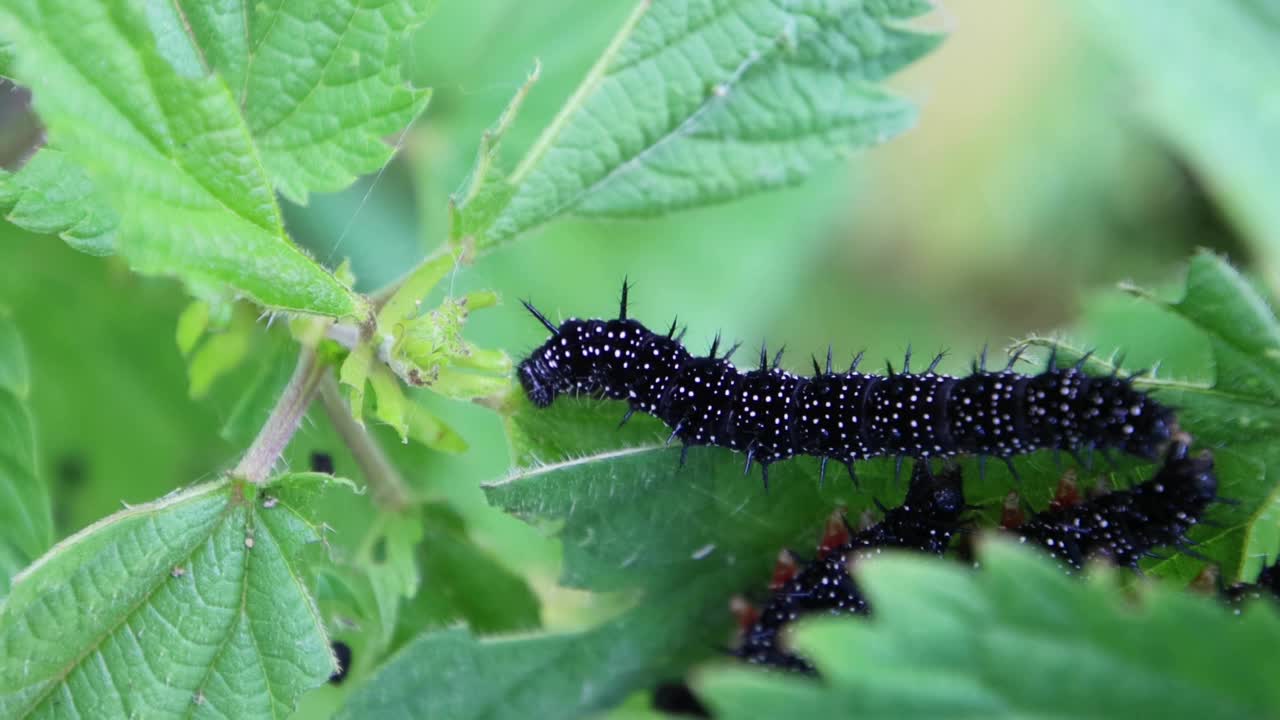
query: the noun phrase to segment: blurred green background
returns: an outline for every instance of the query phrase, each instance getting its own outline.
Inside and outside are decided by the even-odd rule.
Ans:
[[[666,325],[675,314],[689,325],[688,343],[702,347],[718,329],[753,348],[763,339],[792,349],[785,364],[800,371],[831,342],[839,358],[865,348],[872,359],[899,358],[909,343],[919,356],[949,350],[944,369],[961,370],[986,341],[999,349],[1030,333],[1067,329],[1087,345],[1127,351],[1133,367],[1176,356],[1161,374],[1204,377],[1208,355],[1176,324],[1111,289],[1122,279],[1162,288],[1177,279],[1181,263],[1197,245],[1217,248],[1247,267],[1255,257],[1223,210],[1223,194],[1205,191],[1204,170],[1146,116],[1142,101],[1149,79],[1111,55],[1067,4],[950,0],[927,23],[951,34],[940,49],[889,83],[921,105],[919,127],[883,146],[832,163],[802,187],[641,223],[564,220],[459,270],[447,284],[451,292],[496,288],[506,303],[471,318],[469,338],[519,357],[544,336],[515,300],[528,297],[551,316],[612,314],[624,275],[634,281],[633,313],[652,325]],[[6,224],[0,230],[0,303],[11,307],[26,337],[35,370],[33,394],[43,470],[52,486],[59,532],[65,535],[129,503],[142,502],[230,467],[267,410],[244,402],[246,388],[272,386],[292,362],[264,322],[246,363],[200,400],[190,399],[184,362],[174,343],[174,322],[187,300],[175,282],[135,277],[117,259],[83,256],[52,237],[29,236]],[[373,290],[403,273],[446,236],[448,195],[465,179],[481,135],[540,58],[543,72],[503,149],[510,166],[567,97],[631,5],[593,0],[448,2],[415,36],[407,62],[413,82],[436,88],[430,109],[403,137],[403,151],[382,173],[343,192],[284,209],[293,237],[330,266],[350,257],[362,289]],[[423,396],[419,397],[467,437],[471,450],[454,457],[402,445],[382,428],[378,432],[415,488],[456,508],[474,541],[532,580],[544,599],[543,622],[553,627],[579,621],[584,598],[556,589],[557,548],[539,533],[486,506],[478,486],[507,472],[508,454],[498,416],[484,408]],[[0,112],[0,142],[7,168],[21,162],[38,134],[20,92],[9,91]],[[291,464],[303,467],[313,449],[336,453],[339,473],[359,475],[322,415],[315,414],[289,452]],[[337,551],[353,548],[373,514],[366,498],[329,509]]]

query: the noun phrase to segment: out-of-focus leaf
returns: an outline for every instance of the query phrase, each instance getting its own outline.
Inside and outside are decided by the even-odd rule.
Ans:
[[[937,46],[939,37],[900,28],[902,23],[930,8],[923,2],[865,3],[846,1],[795,4],[768,0],[702,0],[692,3],[658,1],[639,3],[583,83],[508,178],[510,199],[485,231],[475,230],[478,248],[486,248],[566,213],[597,216],[642,216],[729,200],[758,191],[797,183],[812,174],[814,165],[837,154],[881,142],[907,129],[915,121],[912,107],[877,87],[876,82]]]
[[[183,310],[178,319],[175,335],[175,339],[180,352],[185,356],[189,355],[203,336],[209,325],[211,309],[208,303],[204,301],[194,301]]]
[[[1190,161],[1218,203],[1251,240],[1264,261],[1265,274],[1273,292],[1280,290],[1280,205],[1274,202],[1274,189],[1280,181],[1280,90],[1273,79],[1280,74],[1280,57],[1273,50],[1280,41],[1280,16],[1267,0],[1229,0],[1210,4],[1186,0],[1160,6],[1158,13],[1141,4],[1094,0],[1076,4],[1080,16],[1130,72],[1130,81],[1145,117]]]
[[[280,477],[264,488],[226,479],[199,486],[121,512],[64,541],[18,577],[0,613],[0,713],[7,717],[54,717],[72,708],[88,708],[101,717],[274,716],[290,714],[300,693],[323,682],[334,668],[325,629],[311,595],[312,562],[302,554],[322,539],[311,513],[313,498],[334,480],[326,475],[302,474]]]
[[[113,252],[118,218],[84,171],[59,150],[46,147],[38,152],[17,172],[0,171],[0,210],[4,211],[6,220],[32,232],[46,234],[56,234],[76,249],[94,255],[106,255]]]
[[[475,633],[483,635],[533,630],[540,625],[539,601],[525,580],[500,565],[489,551],[476,545],[468,534],[464,522],[454,511],[443,505],[429,505],[424,508],[421,521],[425,530],[425,539],[418,551],[425,592],[419,593],[407,612],[416,618],[413,630],[443,626],[462,620]]]
[[[705,671],[697,685],[718,718],[845,717],[1014,718],[1037,717],[1271,717],[1280,712],[1280,689],[1270,679],[1270,658],[1280,638],[1280,620],[1272,607],[1256,607],[1239,619],[1211,599],[1190,596],[1170,588],[1150,587],[1135,604],[1108,582],[1085,582],[1065,575],[1053,564],[1013,545],[993,542],[985,548],[979,572],[946,561],[899,554],[871,559],[859,566],[859,575],[876,611],[871,620],[822,618],[800,626],[794,641],[821,672],[822,681],[737,666]]]
[[[369,376],[369,380],[374,392],[376,417],[394,428],[403,442],[408,442],[408,422],[406,418],[406,400],[396,376],[385,365],[377,365]]]
[[[43,242],[8,225],[0,226],[0,301],[14,311],[33,359],[30,405],[39,438],[39,468],[57,500],[53,509],[58,534],[67,534],[118,510],[121,502],[142,503],[172,491],[185,478],[206,477],[231,460],[250,442],[266,416],[262,415],[243,444],[232,447],[217,437],[222,418],[206,404],[194,404],[189,396],[186,366],[174,344],[174,322],[187,301],[175,284],[130,274],[118,259],[86,256],[58,242]]]
[[[37,473],[34,427],[27,407],[30,385],[30,376],[24,345],[16,327],[6,309],[0,306],[0,598],[7,594],[12,576],[42,553],[53,543],[53,533],[48,490]]]
[[[465,452],[468,446],[464,438],[438,417],[424,406],[411,399],[406,405],[405,410],[408,436],[415,441],[435,450],[455,454]]]
[[[190,383],[190,393],[193,398],[202,398],[207,394],[217,379],[239,366],[248,355],[259,331],[253,311],[242,303],[236,307],[227,326],[209,334],[189,356],[188,371]],[[180,318],[179,332],[184,332],[183,320],[191,321],[190,313],[185,312]]]
[[[423,525],[417,511],[384,514],[379,515],[351,559],[326,570],[322,579],[320,602],[328,623],[335,636],[349,644],[353,651],[353,662],[349,670],[353,677],[360,677],[374,667],[390,648],[404,602],[418,594],[421,583],[421,573],[416,560],[417,548],[423,538]]]

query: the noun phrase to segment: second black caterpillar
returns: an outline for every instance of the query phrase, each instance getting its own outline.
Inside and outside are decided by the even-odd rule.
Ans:
[[[767,482],[767,465],[799,454],[821,457],[823,475],[830,459],[847,465],[852,475],[854,461],[880,456],[927,458],[967,454],[1005,458],[1046,448],[1071,452],[1114,449],[1145,458],[1155,458],[1172,435],[1173,412],[1134,387],[1129,377],[1085,375],[1078,366],[1059,369],[1053,362],[1038,376],[1015,373],[1011,365],[994,373],[976,362],[972,375],[957,377],[934,373],[938,358],[922,373],[910,373],[909,354],[900,373],[889,367],[887,375],[859,373],[857,358],[847,372],[833,371],[829,352],[825,370],[814,360],[815,376],[802,377],[778,368],[781,352],[770,366],[762,348],[759,368],[744,373],[718,352],[718,337],[707,356],[695,357],[682,345],[673,325],[666,334],[655,333],[627,315],[627,287],[624,283],[619,319],[568,319],[557,326],[526,301],[525,306],[553,335],[518,366],[519,379],[532,403],[545,408],[560,394],[596,396],[628,401],[630,407],[623,422],[637,411],[653,415],[665,422],[684,445],[713,445],[747,453],[747,469],[760,462]]]

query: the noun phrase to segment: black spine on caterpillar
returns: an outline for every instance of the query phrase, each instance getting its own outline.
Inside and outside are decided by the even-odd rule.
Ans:
[[[994,372],[975,362],[973,373],[962,378],[935,373],[936,359],[924,373],[910,373],[910,352],[901,371],[880,375],[857,372],[857,359],[847,372],[834,372],[829,353],[826,368],[807,378],[778,368],[781,353],[770,363],[762,348],[759,368],[744,373],[718,352],[718,338],[707,357],[693,357],[681,343],[674,326],[665,334],[654,333],[627,315],[627,289],[624,284],[619,320],[566,320],[557,326],[527,302],[526,307],[551,333],[551,338],[519,364],[518,375],[528,397],[538,407],[547,407],[561,394],[603,397],[628,401],[627,417],[636,412],[650,413],[665,422],[684,445],[713,445],[747,453],[747,469],[760,462],[767,482],[767,465],[800,454],[822,457],[822,473],[831,459],[852,468],[855,461],[882,455],[926,459],[967,454],[1008,458],[1040,449],[1118,451],[1153,459],[1168,442],[1174,425],[1173,413],[1134,387],[1129,377],[1086,375],[1079,364],[1060,369],[1051,358],[1047,370],[1037,375],[1019,374],[1008,367]]]
[[[1023,542],[1040,545],[1055,557],[1078,569],[1092,558],[1105,558],[1120,566],[1136,568],[1140,559],[1163,547],[1188,548],[1188,530],[1202,519],[1207,508],[1217,497],[1218,484],[1211,455],[1207,452],[1190,457],[1185,439],[1178,439],[1170,446],[1165,462],[1151,479],[1125,490],[1117,490],[1077,504],[1047,510],[1035,515],[1014,529]]]
[[[878,551],[883,548],[903,548],[939,555],[945,552],[965,510],[960,471],[950,467],[936,474],[930,472],[927,460],[915,464],[906,498],[900,506],[888,509],[880,522],[864,530],[852,533],[847,541],[804,566],[772,594],[756,621],[744,632],[742,642],[733,653],[748,662],[804,672],[813,671],[808,663],[780,645],[780,632],[800,616],[817,613],[844,614],[866,614],[869,606],[850,573],[849,566],[860,554]]]

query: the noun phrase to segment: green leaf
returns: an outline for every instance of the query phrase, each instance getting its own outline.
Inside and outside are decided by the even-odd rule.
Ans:
[[[320,3],[297,1],[263,3],[237,1],[166,6],[156,12],[157,35],[179,38],[166,56],[177,65],[175,56],[192,56],[221,75],[241,109],[271,183],[292,202],[305,203],[310,192],[333,192],[345,188],[360,174],[375,172],[388,162],[395,150],[383,138],[403,133],[427,106],[431,91],[408,87],[401,71],[404,37],[429,17],[438,0],[396,0],[376,3],[342,0]]]
[[[17,172],[0,171],[0,210],[4,211],[6,220],[32,232],[57,235],[77,250],[95,255],[108,255],[114,251],[115,235],[118,219],[82,168],[56,149],[45,147],[38,152]]]
[[[64,541],[15,579],[12,592],[0,611],[0,715],[16,718],[61,716],[78,708],[97,717],[276,717],[288,715],[302,692],[323,682],[333,670],[333,660],[324,628],[311,594],[311,559],[303,554],[320,550],[321,532],[310,516],[312,502],[334,480],[322,474],[284,475],[265,488],[225,479],[196,487],[120,512]]]
[[[208,328],[210,322],[211,308],[208,302],[198,300],[191,303],[185,308],[179,316],[175,333],[175,339],[180,352],[185,356],[190,355]]]
[[[626,409],[624,404],[600,400],[580,399],[558,403],[549,410],[536,408],[522,391],[513,394],[504,417],[504,425],[512,450],[512,465],[527,468],[564,461],[576,456],[605,454],[620,449],[653,446],[667,439],[671,432],[661,421],[647,414],[638,414],[619,428],[619,421]]]
[[[362,315],[364,302],[297,247],[286,237],[270,180],[241,105],[224,80],[175,52],[179,35],[164,31],[163,11],[152,18],[128,0],[96,0],[73,3],[32,0],[0,8],[0,31],[17,49],[16,79],[36,88],[36,107],[58,148],[87,174],[121,219],[115,238],[118,250],[141,272],[175,274],[197,285],[226,285],[268,307],[337,316]],[[311,37],[291,36],[302,47],[308,47]],[[336,75],[351,72],[345,64]],[[149,21],[158,22],[155,35]]]
[[[368,378],[374,392],[376,406],[375,414],[378,419],[390,425],[397,433],[403,442],[407,442],[409,426],[406,417],[406,400],[396,376],[384,365],[377,365]]]
[[[375,348],[372,342],[363,342],[351,351],[339,369],[339,380],[345,388],[351,412],[357,423],[363,424],[363,413],[365,393],[365,387],[374,368],[373,364]]]
[[[1273,50],[1280,41],[1280,17],[1269,3],[1256,0],[1233,0],[1211,3],[1181,2],[1152,14],[1139,4],[1093,0],[1075,5],[1088,26],[1129,72],[1140,109],[1150,124],[1185,156],[1221,208],[1253,244],[1263,262],[1264,275],[1274,293],[1280,290],[1280,205],[1275,204],[1273,190],[1280,181],[1280,142],[1280,114],[1258,109],[1273,107],[1279,96],[1274,79],[1280,74],[1280,58]]]
[[[812,174],[814,165],[839,154],[886,140],[914,124],[914,108],[880,89],[875,83],[936,47],[940,37],[904,29],[898,25],[930,8],[923,2],[783,2],[779,0],[641,1],[581,85],[507,180],[515,190],[491,225],[476,241],[479,248],[502,242],[565,213],[617,217],[645,216],[729,200],[762,190],[795,184]]]
[[[1280,322],[1259,292],[1223,259],[1210,253],[1199,253],[1189,265],[1184,296],[1174,303],[1135,289],[1138,294],[1186,321],[1209,345],[1214,363],[1214,379],[1208,383],[1150,377],[1135,378],[1135,384],[1154,391],[1158,400],[1178,409],[1179,425],[1214,450],[1222,495],[1234,504],[1218,504],[1211,512],[1216,527],[1202,526],[1194,530],[1191,538],[1203,544],[1196,550],[1219,564],[1226,581],[1251,581],[1266,560],[1280,555],[1280,450],[1273,440],[1280,427]],[[1189,581],[1204,564],[1183,554],[1148,566],[1152,572]],[[1056,346],[1063,362],[1082,356],[1081,350],[1058,341],[1039,339],[1032,344]],[[1084,368],[1094,374],[1110,374],[1112,364],[1092,357]]]
[[[216,380],[236,368],[248,356],[256,338],[261,332],[252,309],[244,304],[238,304],[234,308],[226,326],[208,335],[189,357],[188,372],[190,383],[189,391],[192,398],[202,398],[207,394]],[[204,303],[195,303],[179,317],[178,340],[180,350],[189,337],[193,325],[200,320],[200,307]],[[208,308],[206,304],[204,318],[207,323]]]
[[[823,618],[799,626],[794,642],[818,666],[822,682],[737,666],[708,670],[696,684],[719,718],[834,717],[1024,718],[1029,717],[1159,717],[1196,719],[1208,717],[1273,717],[1280,712],[1280,688],[1270,680],[1271,657],[1280,638],[1280,619],[1272,607],[1259,605],[1238,618],[1210,598],[1194,597],[1160,585],[1145,586],[1136,604],[1105,579],[1086,582],[1063,574],[1053,563],[1013,544],[991,543],[984,548],[980,572],[947,561],[904,555],[875,558],[858,567],[862,582],[876,610],[871,620]]]
[[[0,307],[0,598],[7,594],[11,577],[45,551],[54,542],[48,490],[37,474],[34,428],[27,404],[30,387],[30,378],[24,345],[16,327],[4,308]]]

